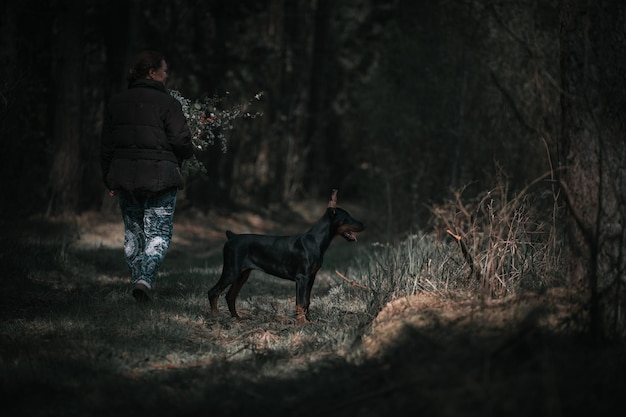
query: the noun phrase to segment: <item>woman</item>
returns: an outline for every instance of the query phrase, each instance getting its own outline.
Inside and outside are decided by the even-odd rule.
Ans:
[[[164,259],[171,240],[177,190],[183,187],[183,180],[180,170],[181,162],[193,155],[191,135],[180,103],[167,92],[165,85],[167,78],[167,62],[161,53],[154,51],[145,51],[139,54],[128,78],[128,89],[112,98],[105,112],[101,141],[101,165],[104,182],[111,196],[117,196],[125,227],[124,244],[124,254],[130,270],[133,286],[132,294],[138,302],[152,300],[151,292],[159,268]]]

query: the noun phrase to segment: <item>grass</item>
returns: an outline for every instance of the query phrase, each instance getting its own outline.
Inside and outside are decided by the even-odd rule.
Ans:
[[[5,232],[0,242],[2,270],[0,320],[0,387],[4,398],[3,415],[55,416],[196,415],[369,415],[394,414],[459,415],[567,415],[581,411],[600,415],[620,409],[626,359],[622,344],[595,347],[584,342],[585,299],[552,279],[559,257],[545,251],[551,234],[541,236],[536,218],[515,199],[520,215],[503,218],[509,202],[501,203],[497,233],[479,242],[484,227],[476,215],[471,223],[453,223],[457,209],[439,210],[441,220],[462,230],[482,278],[469,277],[468,261],[453,238],[436,239],[433,234],[415,233],[394,244],[378,243],[364,232],[357,245],[337,240],[332,244],[313,291],[310,324],[295,323],[293,283],[254,271],[236,303],[244,321],[231,320],[222,297],[218,316],[209,313],[206,292],[219,276],[221,231],[210,243],[203,240],[202,224],[224,225],[219,219],[178,219],[175,232],[178,236],[159,275],[155,302],[144,306],[133,301],[119,243],[119,220],[96,215],[89,221],[31,220],[3,225]],[[510,266],[489,270],[490,251],[505,251]],[[478,202],[474,212],[483,210]]]

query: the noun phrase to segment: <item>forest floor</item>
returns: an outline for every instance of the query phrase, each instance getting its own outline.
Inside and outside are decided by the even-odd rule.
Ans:
[[[301,338],[324,331],[315,324],[303,326],[286,319],[277,327],[255,320],[277,320],[276,316],[264,316],[236,326],[189,322],[199,329],[184,343],[206,343],[208,337],[216,343],[240,343],[254,353],[256,360],[246,363],[252,367],[245,375],[243,387],[231,378],[239,378],[235,364],[217,366],[200,361],[186,366],[182,363],[142,376],[134,371],[129,387],[143,393],[135,384],[147,377],[161,399],[147,398],[153,405],[129,406],[126,413],[120,409],[125,402],[118,398],[99,399],[114,405],[113,411],[88,409],[92,415],[129,415],[145,411],[150,415],[169,415],[169,401],[188,402],[175,408],[176,415],[235,415],[352,416],[407,415],[468,416],[503,415],[508,416],[615,415],[626,410],[623,394],[626,387],[626,351],[623,342],[596,346],[584,337],[577,316],[584,313],[584,303],[576,293],[565,288],[553,288],[539,293],[529,293],[492,300],[470,294],[425,292],[391,301],[363,328],[354,330],[357,336],[338,353],[323,345],[300,356],[295,349],[285,356],[264,348],[287,334]],[[320,216],[315,206],[303,205],[294,208],[287,226],[285,217],[260,213],[242,212],[224,214],[181,212],[176,218],[174,236],[167,262],[167,270],[175,270],[210,264],[219,269],[225,231],[284,234],[302,232]],[[86,213],[76,220],[76,247],[111,250],[110,259],[97,261],[119,269],[123,236],[122,225],[118,214]],[[30,312],[24,294],[6,296],[0,322],[8,326],[26,322],[40,313],[41,305],[34,304]],[[1,351],[2,389],[8,395],[34,395],[46,386],[26,388],[12,385],[11,355],[17,355],[7,343],[19,346],[21,342],[5,340]],[[325,291],[336,283],[325,273],[315,291]],[[30,405],[34,415],[63,415],[56,407],[47,411]],[[277,377],[269,380],[267,367],[280,363]],[[358,244],[370,245],[374,241],[364,233]],[[113,284],[124,285],[125,277],[120,273]],[[25,410],[8,406],[18,415]],[[219,323],[229,320],[224,311]],[[196,393],[209,392],[210,400]]]

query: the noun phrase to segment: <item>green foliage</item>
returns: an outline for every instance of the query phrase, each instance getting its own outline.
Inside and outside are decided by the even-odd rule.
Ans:
[[[170,94],[180,102],[189,127],[192,134],[192,142],[197,151],[203,152],[218,141],[223,154],[228,151],[228,136],[235,128],[235,122],[240,119],[252,119],[262,116],[262,112],[255,112],[250,110],[254,100],[260,101],[264,92],[257,93],[254,98],[242,104],[238,104],[225,108],[219,108],[225,97],[213,96],[198,100],[192,100],[185,97],[177,90],[171,90]],[[205,171],[206,169],[195,155],[191,159],[185,162],[185,168],[190,171]]]
[[[370,315],[375,316],[389,302],[396,299],[417,294],[421,292],[449,293],[464,287],[463,273],[464,261],[454,246],[446,242],[437,242],[432,234],[417,233],[408,236],[396,244],[377,243],[372,246],[363,257],[367,260],[360,263],[358,269],[359,283],[369,289],[365,296]]]

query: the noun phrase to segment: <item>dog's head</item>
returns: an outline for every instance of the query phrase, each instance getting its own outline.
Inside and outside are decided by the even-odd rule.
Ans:
[[[327,213],[331,223],[331,229],[334,230],[334,235],[340,235],[349,241],[356,241],[357,239],[355,233],[362,232],[365,228],[365,224],[353,218],[346,210],[336,207],[328,207]]]
[[[336,207],[338,190],[333,188],[328,206],[327,213],[331,221],[331,226],[335,231],[335,235],[340,235],[349,241],[356,241],[357,239],[355,233],[360,232],[365,229],[365,224],[351,217],[351,216],[346,210]]]

